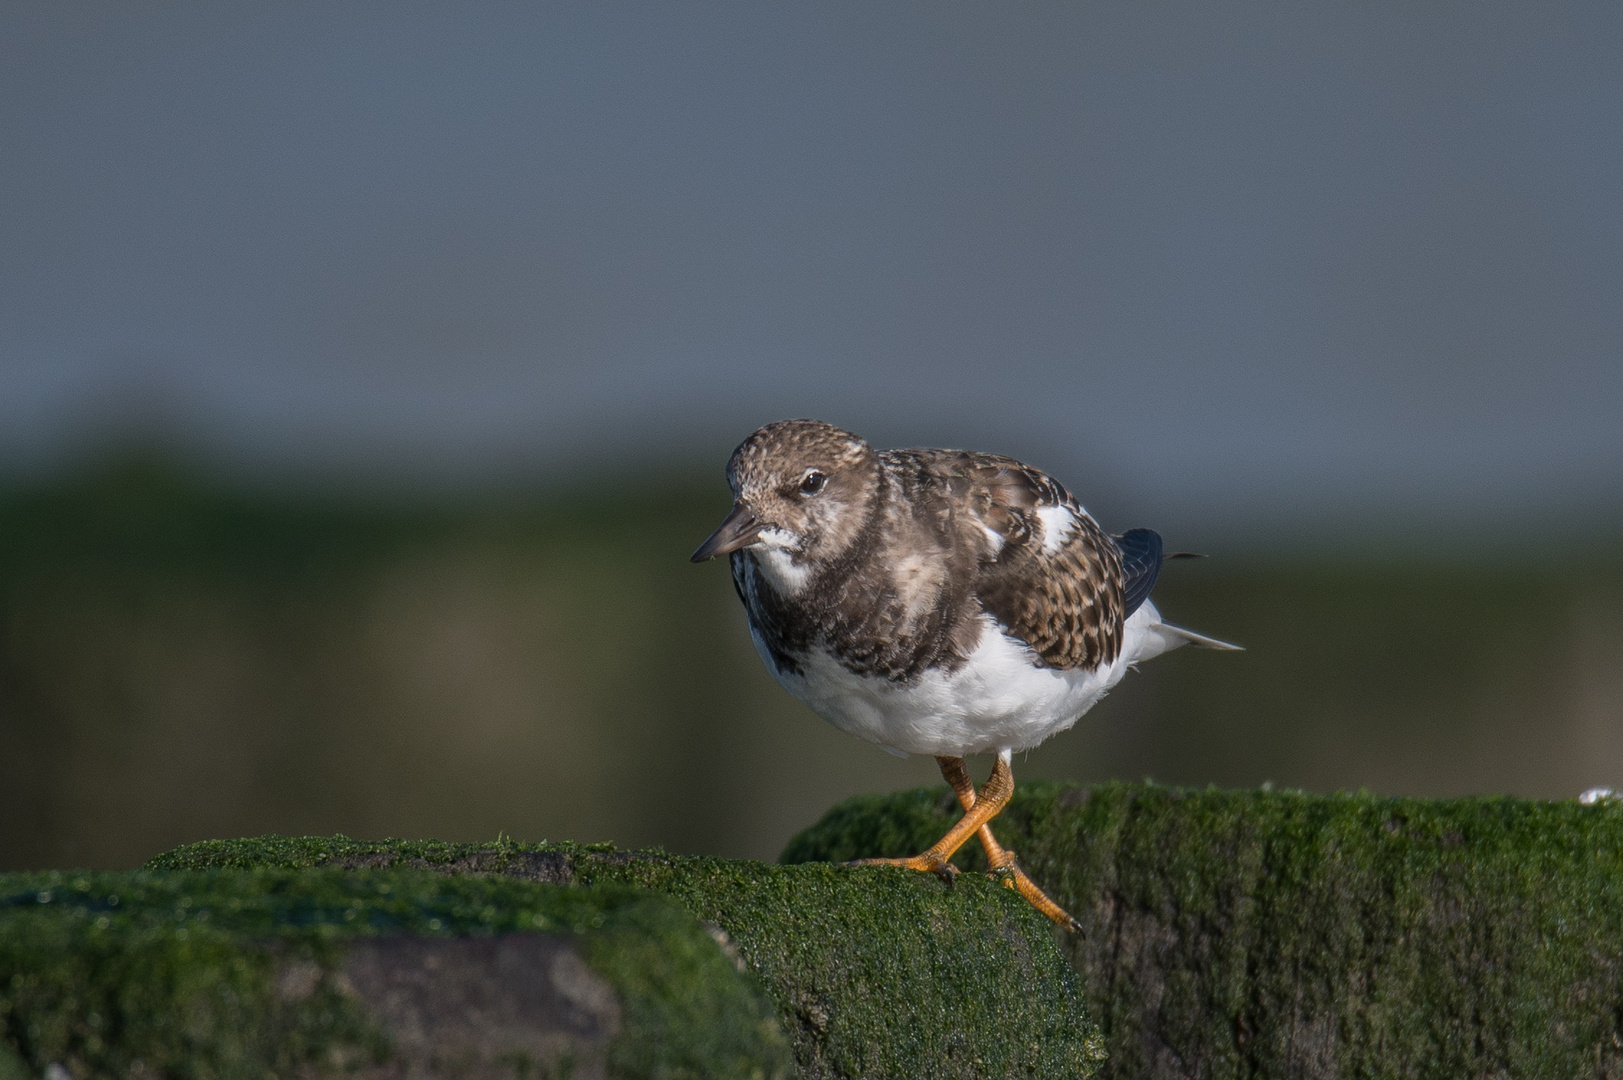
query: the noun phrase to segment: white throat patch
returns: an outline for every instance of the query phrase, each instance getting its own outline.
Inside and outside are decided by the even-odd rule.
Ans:
[[[799,548],[798,539],[788,532],[775,528],[762,531],[750,549],[763,575],[777,592],[786,596],[797,596],[803,590],[810,575],[810,566],[795,561],[794,554]]]

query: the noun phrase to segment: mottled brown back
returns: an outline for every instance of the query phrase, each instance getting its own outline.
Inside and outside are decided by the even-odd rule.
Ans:
[[[1004,539],[994,556],[989,541],[971,586],[974,596],[1009,632],[1032,647],[1044,665],[1058,669],[1090,669],[1112,663],[1120,653],[1124,625],[1123,572],[1117,547],[1065,488],[1046,474],[1007,457],[958,451],[914,450],[887,455],[905,461],[952,503]],[[1063,505],[1077,522],[1064,544],[1052,554],[1045,554],[1037,509]]]

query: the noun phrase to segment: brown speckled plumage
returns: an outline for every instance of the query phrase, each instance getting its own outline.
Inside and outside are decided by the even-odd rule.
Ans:
[[[973,590],[978,603],[1012,634],[1034,648],[1044,666],[1058,669],[1095,668],[1113,662],[1120,652],[1124,620],[1122,565],[1115,545],[1064,486],[1041,472],[1012,459],[992,455],[946,451],[910,451],[926,461],[930,475],[945,474],[946,500],[962,506],[1005,540],[995,558],[980,564]],[[1065,507],[1076,522],[1063,544],[1053,553],[1046,552],[1034,514],[1043,507]]]
[[[1124,618],[1122,563],[1115,545],[1061,484],[1012,458],[934,448],[875,452],[854,435],[815,421],[788,421],[763,428],[738,448],[728,469],[736,493],[747,486],[771,506],[762,515],[796,516],[796,533],[808,539],[795,564],[805,570],[804,586],[792,595],[774,586],[755,553],[747,549],[731,553],[734,581],[756,631],[781,671],[795,671],[808,649],[824,647],[852,672],[910,684],[928,669],[961,667],[984,633],[983,613],[993,616],[1005,632],[1031,646],[1036,667],[1092,669],[1112,663],[1120,653]],[[1040,509],[1063,506],[1075,521],[1061,545],[1045,552]],[[795,492],[809,470],[826,473],[827,491],[801,498]],[[836,507],[816,518],[811,507]]]
[[[965,812],[939,841],[914,857],[861,860],[953,877],[952,854],[977,835],[994,872],[1055,924],[1077,931],[1081,925],[1050,898],[996,839],[989,825],[1014,794],[1011,756],[1071,726],[1138,662],[1189,642],[1221,650],[1235,647],[1165,623],[1148,599],[1163,560],[1161,539],[1148,529],[1108,537],[1061,484],[1012,458],[934,448],[877,452],[852,433],[815,420],[795,420],[766,425],[738,446],[727,469],[735,500],[729,515],[691,556],[698,563],[727,553],[757,648],[780,684],[838,728],[899,753],[933,754]],[[996,753],[991,777],[977,791],[965,767],[964,754]]]

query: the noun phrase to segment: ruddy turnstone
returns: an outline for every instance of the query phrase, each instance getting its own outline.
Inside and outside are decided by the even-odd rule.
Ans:
[[[1078,924],[1021,871],[1013,853],[998,844],[988,825],[1013,795],[1011,753],[1031,748],[1072,725],[1136,664],[1187,643],[1218,649],[1238,648],[1163,622],[1149,597],[1163,561],[1162,538],[1145,528],[1108,536],[1067,489],[1046,474],[1009,457],[942,449],[875,450],[857,435],[818,420],[786,420],[761,427],[734,450],[727,471],[735,502],[729,515],[691,556],[695,563],[726,553],[757,651],[778,683],[836,727],[898,753],[933,754],[966,813],[927,851],[907,859],[865,859],[953,877],[950,857],[977,833],[992,868],[1046,916],[1074,931]],[[997,755],[991,776],[977,793],[962,759],[977,752]]]

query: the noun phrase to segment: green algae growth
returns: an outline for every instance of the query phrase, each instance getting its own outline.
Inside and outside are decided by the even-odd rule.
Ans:
[[[746,968],[761,980],[790,1039],[800,1076],[866,1078],[1091,1077],[1102,1056],[1099,1032],[1087,1015],[1080,981],[1055,943],[1053,928],[1010,891],[979,877],[964,878],[951,887],[932,877],[886,868],[784,866],[577,845],[467,845],[421,842],[269,837],[197,844],[159,856],[148,865],[154,869],[341,866],[360,869],[409,866],[460,875],[498,875],[590,887],[629,887],[668,896],[720,931]]]
[[[613,989],[615,1026],[605,1052],[608,1076],[764,1080],[790,1073],[788,1047],[756,982],[743,975],[692,916],[667,899],[625,887],[567,888],[499,877],[453,877],[416,870],[235,869],[120,873],[0,874],[0,1067],[40,1076],[53,1063],[74,1077],[258,1078],[389,1070],[390,1035],[341,983],[340,969],[348,947],[360,939],[447,939],[525,934],[563,939]],[[564,1061],[515,1060],[513,1075],[550,1076],[570,1066]]]
[[[1105,1031],[1109,1060],[1101,1075],[1121,1078],[1517,1077],[1562,1079],[1623,1075],[1623,805],[1533,801],[1499,797],[1429,800],[1275,791],[1180,790],[1153,785],[1109,784],[1092,787],[1024,784],[996,824],[997,837],[1018,852],[1023,867],[1086,927],[1064,945],[1086,983],[1090,1009]],[[935,839],[959,815],[951,793],[942,788],[849,799],[791,842],[782,857],[786,863],[912,853]],[[966,867],[983,866],[978,848],[962,855]]]

